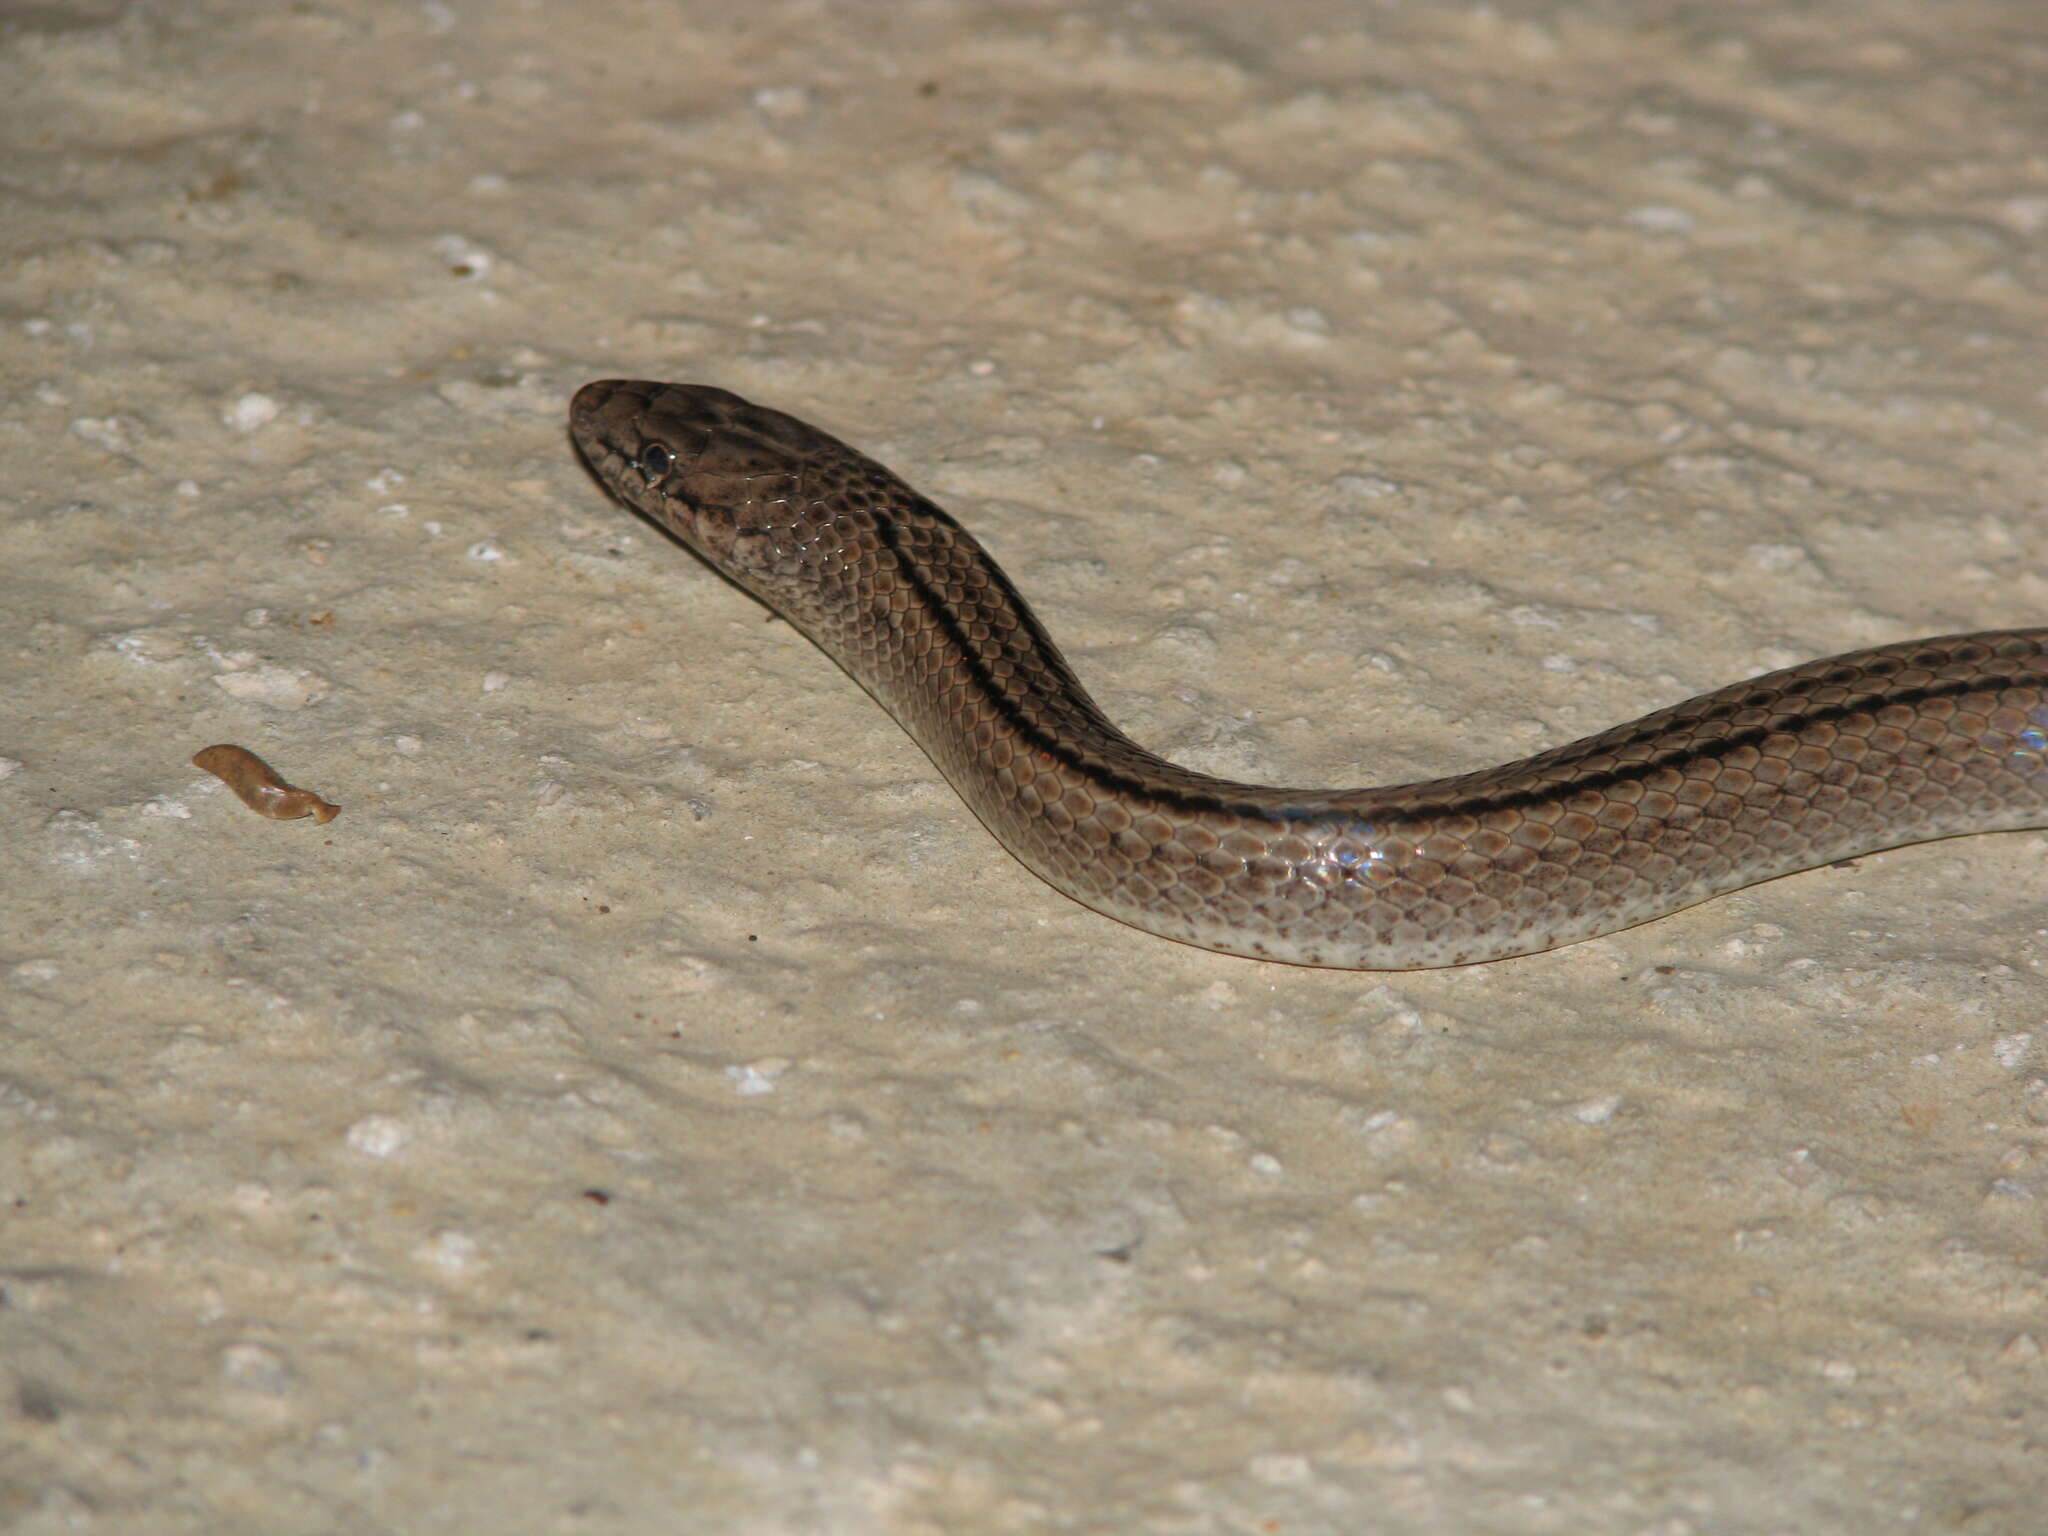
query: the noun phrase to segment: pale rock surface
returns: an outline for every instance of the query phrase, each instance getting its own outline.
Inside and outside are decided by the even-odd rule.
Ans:
[[[804,414],[891,462],[985,536],[1113,712],[1143,740],[1204,769],[1291,783],[1377,782],[1498,762],[1800,657],[1924,633],[2048,619],[2048,37],[2037,0],[1540,0],[659,5],[83,0],[0,12],[0,452],[0,1527],[14,1533],[939,1532],[2040,1533],[2048,1452],[2048,843],[2031,833],[1962,841],[1811,873],[1567,952],[1462,972],[1375,976],[1270,968],[1144,938],[1058,898],[1001,854],[885,717],[808,645],[596,492],[563,434],[573,387],[612,374],[710,381]],[[235,741],[345,808],[332,825],[259,821],[187,759]]]

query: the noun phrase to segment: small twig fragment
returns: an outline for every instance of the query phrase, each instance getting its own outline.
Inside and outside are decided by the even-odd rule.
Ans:
[[[205,748],[192,758],[193,765],[218,777],[252,810],[271,819],[295,819],[310,815],[323,825],[339,814],[341,808],[311,791],[289,785],[262,759],[241,746],[221,744]]]

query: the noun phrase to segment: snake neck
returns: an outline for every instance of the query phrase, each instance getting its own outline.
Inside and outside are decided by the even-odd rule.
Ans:
[[[1329,794],[1238,783],[1184,768],[1143,747],[1114,725],[1086,690],[1035,614],[979,542],[933,504],[906,490],[894,509],[864,516],[865,559],[833,558],[833,569],[860,572],[859,590],[818,591],[808,604],[766,595],[890,712],[972,804],[988,788],[987,762],[1010,766],[1009,779],[1055,777],[1074,792],[1177,813],[1221,811],[1287,817],[1308,800],[1327,807]]]

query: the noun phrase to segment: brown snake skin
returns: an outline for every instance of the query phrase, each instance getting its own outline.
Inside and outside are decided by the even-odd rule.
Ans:
[[[1804,664],[1727,687],[1520,762],[1415,784],[1330,792],[1225,782],[1171,764],[1124,737],[1097,708],[1009,580],[971,535],[887,469],[804,422],[707,386],[607,379],[583,386],[570,406],[571,435],[602,484],[806,633],[893,714],[995,836],[1030,869],[1076,900],[1142,930],[1232,954],[1317,966],[1382,969],[1452,965],[1522,955],[1624,928],[1780,875],[1903,844],[1958,834],[2048,826],[2048,628],[1914,639]]]

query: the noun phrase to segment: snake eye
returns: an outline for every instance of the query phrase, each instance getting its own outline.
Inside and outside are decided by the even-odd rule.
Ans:
[[[674,463],[673,455],[663,444],[650,443],[643,449],[638,462],[641,473],[651,486],[666,478]]]

